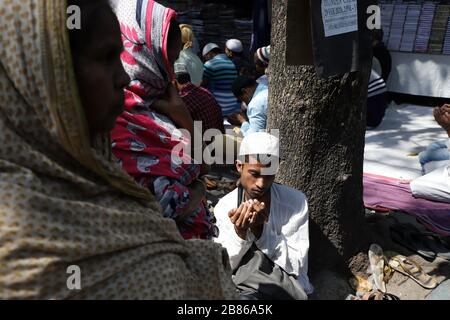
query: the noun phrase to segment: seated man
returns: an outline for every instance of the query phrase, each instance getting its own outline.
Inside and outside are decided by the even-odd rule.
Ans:
[[[231,39],[226,42],[225,51],[226,55],[230,58],[236,67],[239,76],[240,75],[253,76],[253,69],[254,69],[248,60],[245,56],[243,46],[241,41],[237,39]]]
[[[306,294],[311,294],[313,290],[307,275],[308,267],[309,234],[308,227],[308,206],[305,194],[286,186],[274,183],[275,174],[277,170],[279,158],[279,142],[277,138],[265,132],[249,134],[242,142],[236,166],[241,176],[238,188],[221,199],[215,208],[215,214],[219,231],[219,237],[213,241],[221,243],[228,251],[231,266],[234,272],[234,280],[242,297],[250,297],[254,299],[274,299],[287,298],[281,292],[288,292],[288,297],[296,299],[307,299]],[[260,263],[254,260],[259,255]],[[280,285],[283,290],[276,290]],[[260,267],[265,264],[265,268]]]
[[[270,59],[270,45],[265,47],[260,48],[255,52],[254,57],[255,70],[257,82],[265,84],[267,86],[269,86],[269,80],[267,74],[268,74],[268,70]]]
[[[247,106],[247,114],[248,120],[243,113],[238,113],[228,117],[229,122],[234,125],[241,126],[241,131],[244,137],[252,133],[266,130],[267,120],[268,96],[268,87],[261,83],[259,84],[252,78],[244,76],[240,76],[234,81],[232,89],[234,94],[239,101],[244,102]]]
[[[204,66],[204,72],[203,76],[202,87],[207,88],[212,93],[222,109],[223,116],[225,117],[236,112],[239,112],[241,105],[234,96],[231,89],[233,81],[237,78],[238,74],[234,63],[220,50],[218,45],[213,43],[208,43],[204,48],[202,53],[205,61]]]
[[[374,59],[379,63],[380,70],[376,70],[380,75],[386,83],[387,82],[391,72],[392,68],[392,59],[389,51],[383,41],[384,33],[382,29],[374,29],[372,32],[372,46]]]
[[[385,115],[387,107],[387,91],[386,84],[382,77],[372,68],[368,87],[367,112],[366,123],[368,127],[373,128],[378,127],[381,123]]]
[[[419,154],[419,160],[421,164],[423,173],[427,173],[439,167],[437,163],[450,160],[450,139],[435,142],[428,146],[428,148],[423,152]],[[433,112],[435,120],[447,133],[450,138],[450,104],[444,104],[443,106],[434,108]]]
[[[195,85],[191,82],[191,78],[186,66],[184,64],[176,63],[174,68],[176,76],[175,85],[179,92],[181,98],[192,116],[193,121],[198,121],[202,122],[202,135],[209,129],[216,129],[223,133],[224,133],[222,110],[212,94],[207,90]]]

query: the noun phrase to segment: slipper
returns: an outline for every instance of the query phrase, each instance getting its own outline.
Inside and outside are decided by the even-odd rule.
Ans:
[[[386,285],[384,281],[384,264],[385,260],[382,248],[376,244],[371,244],[370,248],[368,253],[370,265],[373,277],[374,283],[375,288],[382,292],[386,292]]]
[[[407,276],[417,283],[423,287],[427,289],[432,289],[436,287],[437,283],[435,279],[424,272],[420,266],[414,262],[401,255],[394,255],[389,258],[388,263],[393,269]]]
[[[401,299],[397,296],[393,294],[388,293],[376,292],[372,292],[367,298],[362,300],[399,300]]]
[[[397,296],[393,294],[389,293],[383,293],[379,291],[373,291],[371,292],[362,294],[364,295],[358,296],[358,294],[355,298],[357,299],[347,299],[350,300],[399,300],[401,299]]]
[[[433,261],[437,254],[426,245],[426,241],[414,226],[409,224],[397,224],[390,227],[390,231],[391,235],[393,241],[405,247],[413,252],[415,252],[424,258],[428,260]]]

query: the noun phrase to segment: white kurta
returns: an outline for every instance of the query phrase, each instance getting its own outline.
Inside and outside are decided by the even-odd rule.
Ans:
[[[241,239],[236,233],[234,227],[228,216],[229,211],[237,207],[238,190],[236,189],[221,199],[214,209],[220,236],[214,240],[226,248],[229,254],[231,267],[234,269],[251,246],[254,241],[256,246],[274,262],[290,274],[296,276],[300,284],[307,294],[311,294],[313,290],[307,275],[308,269],[309,233],[308,224],[308,209],[306,197],[303,193],[289,187],[274,183],[271,189],[271,200],[269,220],[265,225],[260,239],[255,241],[254,235],[249,231],[246,240]]]

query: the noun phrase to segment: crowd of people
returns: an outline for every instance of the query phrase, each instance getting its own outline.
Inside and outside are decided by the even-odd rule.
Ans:
[[[200,49],[191,25],[177,23],[177,12],[152,0],[69,0],[67,4],[80,6],[82,28],[66,31],[66,1],[51,0],[52,5],[45,8],[43,2],[35,0],[0,2],[0,9],[6,17],[0,23],[0,70],[0,273],[0,298],[209,299],[307,299],[314,289],[308,278],[308,204],[304,193],[273,182],[281,156],[278,138],[266,132],[268,103],[270,46],[261,47],[249,56],[240,39],[230,39],[224,44],[209,43]],[[192,144],[192,137],[212,129],[218,131],[215,140],[222,140],[227,126],[238,127],[241,141],[235,167],[240,177],[234,190],[221,199],[212,212],[206,201],[204,177],[210,166],[193,158],[197,148],[208,148]],[[383,119],[387,77],[390,71],[390,63],[379,40],[373,44],[377,51],[368,91],[368,127],[377,127]],[[67,268],[73,265],[82,269],[82,288],[72,290],[67,287]],[[450,158],[447,145],[435,144],[420,160]],[[435,109],[436,120],[450,133],[449,105]]]
[[[89,0],[50,1],[52,5],[45,8],[42,1],[1,1],[0,10],[7,17],[0,22],[0,45],[0,140],[0,202],[0,298],[207,299],[249,299],[280,298],[305,299],[313,291],[307,275],[308,233],[308,208],[305,196],[301,192],[273,183],[280,156],[278,138],[266,133],[268,90],[267,68],[270,60],[270,46],[258,49],[249,60],[239,39],[231,39],[222,47],[213,43],[206,44],[201,52],[190,25],[177,23],[177,12],[154,1],[125,0],[121,1]],[[201,123],[201,134],[215,128],[219,135],[225,133],[225,125],[239,125],[242,138],[236,168],[240,175],[236,190],[224,197],[212,213],[206,202],[204,176],[209,170],[208,165],[193,160],[196,148],[191,139],[197,132],[196,121]],[[66,20],[67,5],[75,5],[81,8],[81,28],[68,29],[60,22]],[[69,286],[67,270],[75,265],[82,271],[81,286],[74,289]],[[275,289],[266,290],[261,283],[271,283]],[[261,173],[266,167],[276,167],[268,174]]]

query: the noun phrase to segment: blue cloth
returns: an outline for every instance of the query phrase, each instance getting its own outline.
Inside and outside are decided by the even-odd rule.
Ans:
[[[256,80],[258,84],[263,84],[267,86],[269,86],[269,80],[266,74],[263,75]]]
[[[247,109],[247,115],[250,121],[242,123],[241,129],[242,134],[243,132],[244,137],[251,133],[262,131],[266,130],[267,120],[268,94],[268,87],[263,84],[259,84],[256,89]]]
[[[207,81],[208,88],[215,98],[222,109],[223,116],[225,117],[234,113],[240,112],[241,108],[241,105],[232,92],[232,85],[234,81],[238,76],[236,68],[233,62],[224,54],[219,54],[204,64],[204,69],[203,80]]]
[[[420,163],[423,167],[426,163],[434,161],[441,161],[450,160],[450,151],[447,145],[447,140],[442,140],[433,143],[429,145],[425,151],[420,153],[419,155],[419,159]]]

